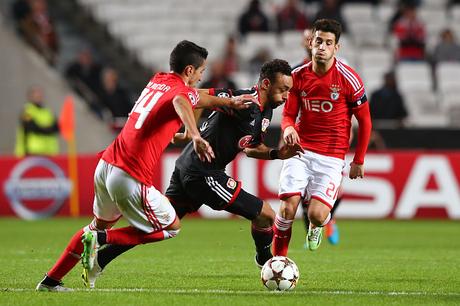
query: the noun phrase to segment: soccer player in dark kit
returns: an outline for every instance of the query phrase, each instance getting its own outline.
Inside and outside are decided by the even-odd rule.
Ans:
[[[291,68],[287,62],[283,60],[276,59],[264,64],[261,69],[259,80],[257,85],[250,89],[232,91],[227,89],[210,89],[209,94],[224,97],[236,96],[243,94],[251,94],[258,98],[259,104],[254,103],[246,110],[235,110],[225,107],[216,108],[209,116],[200,129],[201,135],[212,147],[216,157],[209,162],[202,161],[194,151],[192,142],[187,145],[178,159],[168,188],[165,194],[171,202],[179,218],[198,209],[203,203],[216,210],[224,210],[244,217],[252,221],[251,233],[256,247],[256,263],[260,268],[271,256],[271,245],[273,234],[272,227],[275,217],[275,213],[268,203],[247,192],[242,187],[242,183],[225,174],[225,167],[242,151],[249,157],[268,160],[275,159],[286,159],[301,154],[304,150],[297,144],[285,145],[279,149],[270,148],[263,144],[263,139],[272,118],[273,109],[285,103],[289,91],[292,86]],[[116,257],[134,246],[109,245],[98,252],[94,267],[89,274],[90,281],[93,286],[96,279],[104,267]],[[180,138],[186,138],[187,130],[184,135],[176,135]]]

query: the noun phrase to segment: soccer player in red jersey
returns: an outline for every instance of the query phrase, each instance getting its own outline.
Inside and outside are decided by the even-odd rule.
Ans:
[[[35,289],[42,291],[71,291],[63,286],[61,280],[77,263],[81,257],[84,268],[84,280],[86,285],[90,286],[87,273],[93,268],[95,255],[99,247],[104,244],[135,245],[159,241],[175,237],[180,229],[180,222],[168,199],[153,186],[154,170],[160,156],[183,123],[189,133],[193,143],[193,149],[202,161],[210,162],[215,156],[210,144],[200,136],[193,114],[193,107],[211,107],[229,105],[238,108],[246,108],[244,97],[238,101],[199,94],[193,87],[200,80],[206,64],[207,50],[189,41],[182,41],[173,50],[170,56],[171,73],[157,73],[147,85],[136,102],[122,131],[103,153],[95,171],[94,181],[95,195],[93,206],[94,218],[90,224],[76,232],[59,259]],[[110,229],[122,215],[129,222],[131,226],[115,229]]]
[[[331,219],[331,210],[337,197],[342,178],[342,171],[345,166],[344,157],[348,150],[352,114],[356,117],[359,125],[357,146],[349,175],[351,179],[364,177],[364,158],[367,148],[372,127],[366,95],[362,81],[355,71],[336,58],[336,54],[339,49],[339,40],[342,26],[336,20],[322,19],[315,22],[312,31],[313,35],[311,43],[312,61],[298,68],[293,71],[293,85],[284,109],[282,121],[283,139],[288,144],[300,144],[305,151],[300,158],[296,157],[284,161],[280,176],[279,196],[281,200],[280,209],[275,219],[274,229],[273,250],[274,255],[286,256],[291,235],[291,229],[294,216],[300,202],[305,201],[309,202],[308,217],[311,222],[306,241],[310,250],[315,250],[319,247],[322,237],[322,229]]]

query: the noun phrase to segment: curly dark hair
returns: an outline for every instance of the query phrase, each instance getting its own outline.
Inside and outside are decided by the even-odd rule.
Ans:
[[[208,51],[204,48],[199,46],[191,41],[183,40],[177,44],[170,54],[170,58],[169,62],[171,70],[177,73],[182,73],[187,65],[192,65],[196,68],[200,67],[206,59],[208,55]]]
[[[290,76],[291,74],[292,69],[288,62],[284,60],[280,59],[274,59],[272,60],[267,62],[262,65],[259,78],[259,82],[266,78],[270,80],[270,82],[274,82],[276,77],[276,74],[279,73]]]
[[[341,23],[337,21],[332,19],[319,19],[314,22],[312,30],[313,35],[316,31],[329,32],[335,34],[335,43],[338,43],[340,36],[342,32],[342,28]]]

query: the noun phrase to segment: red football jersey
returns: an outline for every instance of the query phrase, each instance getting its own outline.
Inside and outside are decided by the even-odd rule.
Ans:
[[[352,107],[360,108],[367,99],[362,81],[354,70],[339,60],[334,59],[334,64],[325,75],[319,76],[312,71],[312,61],[292,71],[293,81],[293,86],[289,93],[288,99],[283,110],[282,127],[283,131],[287,126],[294,125],[299,135],[302,147],[316,153],[343,159],[349,148],[350,129],[351,125]]]
[[[139,97],[134,106],[125,125],[120,133],[104,152],[102,156],[103,160],[122,169],[139,181],[147,185],[152,185],[153,177],[158,174],[153,172],[154,166],[159,160],[160,156],[181,126],[182,122],[175,110],[172,102],[175,97],[180,95],[190,102],[193,109],[200,98],[196,90],[186,85],[182,79],[177,75],[173,73],[157,73],[150,81]]]

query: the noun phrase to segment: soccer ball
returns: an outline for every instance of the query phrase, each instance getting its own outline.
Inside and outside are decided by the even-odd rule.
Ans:
[[[286,257],[282,256],[275,256],[266,262],[262,268],[261,273],[261,279],[263,284],[268,290],[277,291],[285,291],[292,290],[295,288],[299,278],[299,271],[297,265],[290,259]]]

